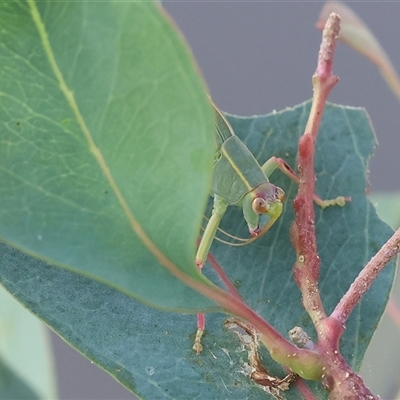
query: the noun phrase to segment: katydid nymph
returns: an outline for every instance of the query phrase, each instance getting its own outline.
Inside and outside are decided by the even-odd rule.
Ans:
[[[221,220],[225,213],[228,206],[232,205],[242,207],[244,218],[248,226],[249,232],[252,237],[241,244],[247,244],[259,237],[269,230],[282,213],[285,194],[283,190],[270,182],[268,178],[276,168],[280,169],[293,180],[298,183],[298,177],[286,162],[282,158],[272,157],[261,166],[250,151],[235,134],[229,122],[215,104],[210,100],[215,112],[215,133],[217,144],[217,151],[215,155],[211,193],[214,198],[212,214],[203,233],[196,255],[196,263],[200,271],[204,265]],[[193,348],[198,354],[202,351],[201,339],[205,326],[204,314],[198,314],[197,331]],[[344,206],[346,199],[342,197],[332,200],[323,200],[314,194],[314,201],[323,208],[332,205]],[[261,220],[262,215],[267,215],[269,219],[262,227]]]

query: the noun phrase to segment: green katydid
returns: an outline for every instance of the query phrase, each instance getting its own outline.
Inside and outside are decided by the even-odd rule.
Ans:
[[[215,156],[212,185],[211,189],[214,200],[212,214],[203,233],[196,256],[196,263],[200,271],[204,265],[221,220],[229,205],[242,206],[244,218],[247,223],[251,238],[241,244],[247,244],[264,234],[282,214],[285,195],[284,191],[270,182],[268,178],[276,168],[280,169],[293,180],[298,183],[298,177],[286,162],[282,158],[272,157],[261,166],[250,151],[235,134],[230,124],[210,98],[210,100],[215,112],[215,130],[218,149]],[[197,331],[193,348],[198,354],[202,351],[201,339],[205,326],[204,314],[198,314]],[[314,201],[323,208],[332,205],[338,205],[343,206],[348,199],[341,197],[331,200],[323,200],[314,194]],[[264,226],[260,226],[261,218],[265,214],[270,218]]]

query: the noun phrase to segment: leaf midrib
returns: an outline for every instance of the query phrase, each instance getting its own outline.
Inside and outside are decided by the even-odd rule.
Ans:
[[[100,150],[96,145],[76,102],[73,92],[68,87],[55,58],[47,33],[46,29],[36,4],[35,0],[27,0],[33,21],[38,31],[43,47],[51,68],[59,84],[61,91],[66,99],[89,146],[90,151],[94,156],[117,199],[133,230],[145,246],[153,255],[162,266],[166,268],[176,277],[192,288],[204,294],[206,291],[211,298],[213,293],[219,297],[215,291],[221,295],[223,291],[199,274],[197,278],[190,276],[185,273],[159,249],[146,233],[144,229],[132,213],[127,202],[119,189],[105,160]]]

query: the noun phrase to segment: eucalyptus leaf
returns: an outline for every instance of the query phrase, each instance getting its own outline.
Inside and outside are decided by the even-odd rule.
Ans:
[[[216,309],[215,304],[184,284],[182,280],[211,285],[197,270],[194,260],[199,227],[210,184],[214,151],[213,114],[195,64],[181,37],[155,2],[37,2],[30,0],[0,3],[0,55],[1,59],[0,100],[0,182],[0,237],[2,241],[38,258],[104,282],[146,302],[167,309],[190,311],[202,308]]]
[[[9,247],[2,246],[0,279],[9,290],[77,349],[98,364],[140,397],[151,399],[178,398],[194,398],[265,399],[266,393],[243,373],[248,352],[238,343],[236,336],[223,328],[224,314],[208,314],[203,353],[197,357],[191,349],[196,325],[194,316],[163,312],[146,306],[107,286],[74,273],[35,260]],[[327,312],[331,311],[364,265],[391,234],[392,230],[378,218],[374,208],[365,195],[368,160],[374,148],[375,139],[365,110],[333,105],[328,105],[325,111],[317,144],[316,159],[317,180],[316,191],[322,198],[331,198],[340,195],[351,196],[353,201],[342,208],[334,207],[323,210],[316,207],[316,224],[321,265],[321,293]],[[301,326],[315,339],[315,333],[310,320],[301,305],[300,293],[293,280],[291,271],[296,256],[290,244],[289,230],[293,217],[292,201],[296,192],[296,185],[276,170],[270,179],[286,191],[287,199],[283,215],[264,237],[243,248],[232,248],[214,241],[212,252],[250,305],[284,335],[295,325]],[[296,107],[264,116],[245,118],[227,115],[236,132],[261,163],[273,155],[285,158],[291,166],[296,167],[297,142],[304,129],[310,107],[308,102]],[[384,309],[394,276],[394,261],[386,267],[350,317],[341,345],[342,353],[356,371],[359,367],[363,356]],[[223,228],[234,234],[247,235],[247,229],[240,209],[232,208],[224,220]],[[283,377],[285,372],[269,358],[264,349],[261,356],[267,369]],[[327,394],[318,382],[308,384],[318,398],[326,398]],[[289,399],[299,399],[299,393],[293,388],[283,396]],[[214,281],[215,275],[207,265],[203,270]]]

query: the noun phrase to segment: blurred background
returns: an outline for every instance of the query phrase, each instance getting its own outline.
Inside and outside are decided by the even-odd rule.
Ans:
[[[263,114],[295,105],[312,97],[311,77],[315,69],[321,36],[315,25],[324,2],[315,2],[187,1],[164,1],[164,7],[174,20],[189,44],[214,100],[222,110],[241,115]],[[400,105],[374,66],[350,48],[340,43],[335,57],[334,73],[340,77],[340,81],[331,94],[329,101],[348,105],[365,107],[370,115],[379,143],[370,164],[371,192],[400,190],[399,158],[400,142]],[[59,384],[60,399],[134,399],[135,397],[112,378],[66,344],[57,336],[52,334]],[[379,393],[383,399],[395,399],[397,395],[400,367],[399,330],[389,318],[385,317],[374,339],[363,366],[362,375],[374,393]],[[346,2],[368,25],[391,58],[394,65],[400,70],[399,27],[400,2],[375,1],[371,2]],[[400,291],[394,288],[394,296]],[[400,304],[399,295],[396,302]]]

